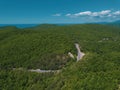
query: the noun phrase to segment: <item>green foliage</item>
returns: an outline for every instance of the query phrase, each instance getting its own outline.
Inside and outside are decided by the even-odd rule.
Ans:
[[[92,24],[84,24],[82,25],[57,26],[55,25],[44,25],[32,28],[21,30],[14,28],[2,28],[0,31],[0,86],[0,90],[116,90],[119,88],[120,82],[120,28],[111,26]],[[74,44],[75,42],[79,43],[81,47],[81,50],[86,54],[84,58],[79,62],[75,62],[75,60],[71,60],[68,56],[68,52],[72,52],[75,56],[76,54],[76,50]],[[38,69],[36,68],[44,69],[50,69],[54,70],[61,69],[62,71],[63,72],[57,73],[34,73],[26,71],[14,71],[11,69],[16,68],[20,68],[20,67],[28,69]]]
[[[15,71],[1,70],[0,73],[0,90],[45,90],[43,89],[47,87],[47,83],[51,81],[50,80],[49,77],[50,79],[53,75],[52,73],[42,74],[32,73],[25,71]]]

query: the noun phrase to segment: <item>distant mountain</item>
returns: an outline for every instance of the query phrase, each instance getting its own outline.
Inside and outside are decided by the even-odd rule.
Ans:
[[[108,25],[120,27],[120,20],[116,20],[118,21],[108,22],[99,22],[93,23],[95,22],[89,24],[99,24]]]
[[[26,29],[24,28],[29,29],[35,29],[44,28],[48,28],[58,26],[62,26],[66,24],[0,24],[0,28],[3,28],[1,29],[6,28],[11,28],[15,27],[13,28]]]
[[[114,21],[113,23],[120,23],[120,20],[116,20],[118,21]]]
[[[11,26],[13,27],[22,28],[26,28],[30,27],[28,28],[36,26],[39,24],[0,24],[0,28],[3,27],[1,28],[6,27],[10,27],[8,26],[12,27]]]
[[[106,24],[109,25],[120,27],[120,20],[119,20],[112,22]]]
[[[52,27],[56,27],[58,25],[56,24],[41,24],[35,27],[39,27],[46,28]]]
[[[4,30],[2,29],[7,30],[14,30],[19,29],[15,26],[2,26],[1,28],[0,26],[0,31],[1,29]]]
[[[42,29],[46,29],[56,27],[60,25],[54,24],[41,24],[33,27],[29,27],[25,29],[37,30]]]

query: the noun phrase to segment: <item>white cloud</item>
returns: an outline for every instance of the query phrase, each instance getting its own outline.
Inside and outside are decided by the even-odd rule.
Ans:
[[[107,15],[109,15],[111,12],[111,10],[102,10],[104,11],[96,12],[86,11],[78,13],[72,14],[77,17],[82,16],[102,16],[100,17]]]
[[[96,21],[106,21],[119,20],[120,18],[120,10],[116,11],[112,10],[104,10],[100,11],[95,11],[97,12],[89,11],[84,11],[77,13],[70,13],[63,15],[65,16],[71,18],[75,18],[73,19],[77,20],[77,18],[88,21],[93,21],[91,20]],[[54,16],[58,16],[56,17],[62,16],[62,14],[58,13],[53,15]]]
[[[112,17],[112,14],[109,14],[108,17]]]
[[[71,16],[71,14],[67,14],[64,16]]]
[[[97,12],[101,15],[106,15],[110,14],[111,10],[104,10],[100,12]]]
[[[120,15],[120,11],[116,11],[106,10],[101,10],[103,11],[94,12],[90,11],[86,11],[73,14],[66,14],[66,16],[71,17],[82,17],[80,16],[84,17],[82,16],[89,17],[102,17],[100,18],[108,17],[112,17],[119,16]]]
[[[98,12],[94,12],[93,11],[92,16],[98,16],[100,14]]]
[[[90,11],[84,11],[86,12],[82,12],[74,14],[74,16],[82,16],[87,15],[91,15],[93,13]]]
[[[112,14],[116,15],[120,15],[120,11],[117,11]]]
[[[58,13],[53,15],[51,16],[60,16],[62,15]]]
[[[89,11],[85,11],[77,13],[73,13],[72,15],[71,13],[64,15],[71,18],[79,18],[84,19],[90,21],[88,20],[99,21],[106,21],[119,20],[120,18],[120,10],[118,11],[107,10],[104,10],[95,12]]]

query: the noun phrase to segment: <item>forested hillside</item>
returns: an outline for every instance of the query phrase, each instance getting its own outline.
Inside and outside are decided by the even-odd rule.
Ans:
[[[120,88],[120,28],[111,26],[103,25],[91,24],[73,25],[63,26],[51,25],[45,24],[47,25],[38,26],[30,28],[23,29],[19,29],[15,27],[8,27],[0,28],[0,90],[119,90]],[[82,60],[76,63],[76,59],[72,59],[68,56],[68,52],[71,52],[76,58],[77,52],[74,44],[77,42],[80,46],[85,55]],[[29,69],[33,69],[52,70],[62,70],[58,73],[38,73],[26,71]],[[13,68],[25,68],[22,70],[13,70]]]

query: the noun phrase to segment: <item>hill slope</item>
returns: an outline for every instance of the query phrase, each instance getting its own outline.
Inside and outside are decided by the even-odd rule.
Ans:
[[[42,27],[36,29],[32,28],[32,30],[27,29],[25,30],[20,30],[16,29],[8,30],[6,29],[0,30],[0,85],[0,89],[2,90],[6,90],[10,89],[14,90],[18,89],[19,90],[71,90],[116,90],[119,88],[120,80],[120,28],[110,26],[100,25],[92,24],[94,25],[85,24],[87,25],[78,25],[62,26],[58,26],[46,28]],[[85,52],[85,56],[81,61],[77,62],[68,57],[68,52],[72,52],[76,57],[76,49],[74,45],[75,42],[79,43],[83,52]],[[11,69],[16,68],[22,68],[31,69],[51,69],[55,70],[57,69],[61,69],[62,71],[58,73],[35,73],[29,72],[25,70],[21,71],[18,70],[14,71]]]

